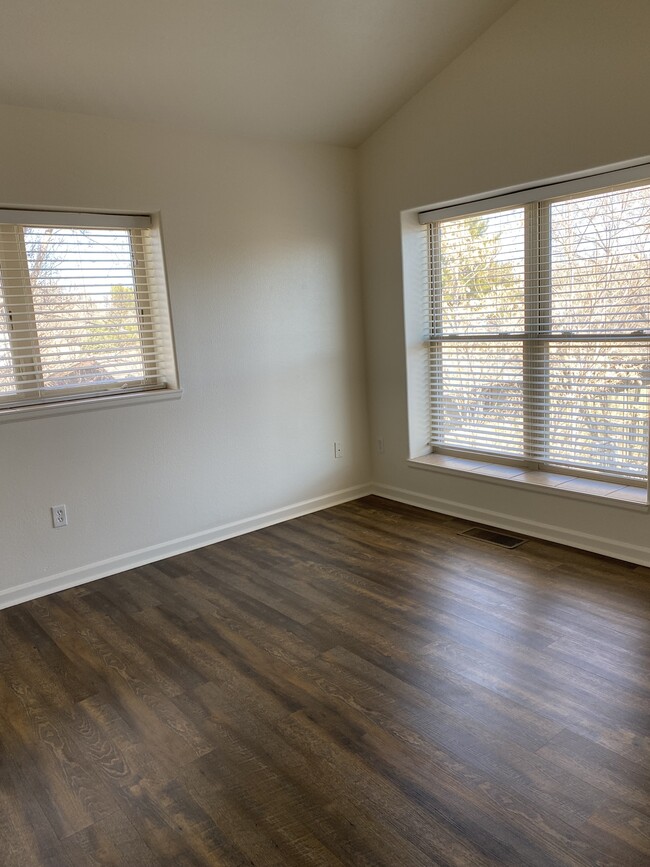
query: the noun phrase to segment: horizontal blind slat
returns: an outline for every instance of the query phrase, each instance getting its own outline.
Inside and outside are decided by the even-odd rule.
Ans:
[[[149,228],[151,219],[91,220],[80,229],[70,214],[63,214],[58,225],[56,215],[34,215],[30,211],[18,225],[3,224],[0,213],[0,406],[12,406],[113,392],[164,386],[168,383],[161,370],[173,371],[175,365],[163,272]]]
[[[646,184],[638,189],[614,190],[568,199],[430,222],[427,232],[430,256],[422,264],[430,295],[429,338],[433,446],[587,470],[605,474],[639,478],[647,476],[650,372],[650,190]]]

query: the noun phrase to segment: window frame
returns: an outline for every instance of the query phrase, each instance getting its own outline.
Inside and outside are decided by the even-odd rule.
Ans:
[[[8,232],[0,233],[0,271],[3,289],[9,286],[12,299],[3,302],[0,288],[0,299],[7,314],[7,343],[16,392],[0,396],[0,422],[23,418],[179,397],[182,393],[178,374],[170,302],[162,242],[160,213],[143,214],[0,208],[0,224],[15,229],[14,238],[8,242]],[[115,229],[127,231],[138,329],[139,356],[143,367],[143,377],[73,386],[57,386],[55,394],[46,395],[33,297],[28,278],[7,276],[7,262],[19,263],[23,275],[30,272],[23,228],[42,227],[81,229]],[[29,334],[29,356],[19,350],[16,322]],[[39,391],[32,398],[22,399],[27,383]],[[154,325],[154,318],[161,322]]]
[[[436,356],[445,340],[468,340],[467,336],[445,337],[436,332],[436,292],[440,281],[434,271],[438,258],[433,255],[439,221],[449,218],[476,215],[523,206],[526,215],[525,320],[524,330],[511,337],[492,333],[471,334],[471,341],[509,339],[522,341],[524,397],[523,402],[523,430],[530,432],[534,426],[526,423],[526,415],[532,412],[531,406],[540,406],[539,397],[532,397],[530,392],[544,389],[544,378],[530,377],[530,370],[545,364],[545,357],[554,339],[572,343],[598,342],[603,339],[650,343],[650,330],[628,335],[617,332],[551,336],[549,319],[542,307],[542,299],[550,297],[541,282],[548,273],[541,264],[548,261],[551,240],[549,233],[540,232],[541,223],[549,220],[550,202],[590,195],[609,187],[637,186],[650,182],[650,164],[645,162],[589,172],[582,175],[445,203],[425,211],[409,211],[402,214],[408,385],[410,457],[411,461],[433,454],[520,468],[530,471],[559,475],[569,473],[573,477],[647,489],[647,479],[540,460],[527,448],[530,456],[516,457],[432,444],[429,432],[435,425],[436,402],[435,396],[440,380],[435,376]],[[416,349],[409,337],[413,330],[414,309],[408,296],[415,279],[414,258],[421,257],[415,235],[417,227],[426,227],[427,310],[430,327],[425,328],[420,351]],[[425,408],[421,396],[414,393],[414,383],[424,372],[429,382]],[[546,251],[539,246],[539,237],[546,237]],[[422,292],[421,270],[418,282]],[[422,440],[427,427],[426,442]]]

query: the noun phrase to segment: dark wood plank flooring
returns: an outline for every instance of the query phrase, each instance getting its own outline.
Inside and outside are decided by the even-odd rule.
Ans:
[[[508,552],[456,534],[468,523],[369,497],[0,612],[0,863],[6,867],[86,865],[386,865],[392,867],[440,865],[650,865],[650,570],[537,541]]]

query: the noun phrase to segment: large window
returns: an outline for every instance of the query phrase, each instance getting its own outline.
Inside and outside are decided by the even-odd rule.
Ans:
[[[165,281],[157,232],[149,216],[83,214],[0,210],[0,415],[12,415],[24,408],[64,402],[71,403],[101,397],[174,389],[177,385]]]
[[[647,482],[650,367],[650,185],[646,182],[609,183],[595,179],[431,211],[419,216],[427,228],[430,296],[429,371],[431,390],[431,445],[434,451],[471,457],[476,456],[533,468],[639,485]]]

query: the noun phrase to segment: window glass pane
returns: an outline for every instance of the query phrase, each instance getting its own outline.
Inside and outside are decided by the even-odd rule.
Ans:
[[[439,411],[434,413],[434,434],[435,444],[459,449],[480,450],[496,454],[519,456],[523,455],[523,433],[522,344],[514,341],[505,343],[495,342],[471,343],[459,342],[437,344],[434,350],[437,360],[433,378],[434,400],[438,402]]]
[[[506,456],[621,479],[647,479],[650,372],[650,185],[613,188],[514,208],[440,220],[430,225],[430,368],[433,445],[484,454]],[[508,333],[515,341],[495,339]]]
[[[15,391],[15,381],[11,354],[10,350],[9,333],[10,326],[8,313],[6,308],[2,302],[2,297],[0,294],[0,394],[13,394]]]
[[[634,331],[650,327],[650,189],[645,186],[632,189],[618,190],[551,204],[551,254],[552,328],[556,331]]]
[[[44,387],[46,391],[141,380],[144,373],[129,230],[25,227],[24,233]]]
[[[522,331],[524,326],[524,208],[510,210],[445,221],[432,230],[438,233],[437,255],[433,264],[434,274],[439,280],[439,288],[434,293],[434,332],[440,334],[458,333],[463,334],[498,333]]]
[[[645,478],[648,456],[648,426],[650,375],[650,345],[629,343],[552,343],[549,350],[548,407],[548,460],[570,466]]]

